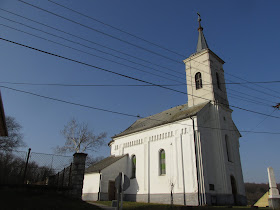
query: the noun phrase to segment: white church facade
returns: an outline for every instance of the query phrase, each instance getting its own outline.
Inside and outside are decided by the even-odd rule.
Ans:
[[[139,119],[128,128],[119,134],[113,137],[109,145],[111,149],[111,156],[87,168],[84,179],[83,194],[83,200],[111,200],[115,198],[114,180],[121,171],[130,178],[130,186],[125,192],[125,200],[141,202],[162,203],[171,203],[172,198],[174,204],[189,205],[247,205],[239,151],[239,140],[241,136],[231,117],[232,111],[229,107],[225,85],[223,64],[225,62],[209,49],[199,20],[199,35],[196,53],[185,60],[188,99],[187,103],[148,117]]]

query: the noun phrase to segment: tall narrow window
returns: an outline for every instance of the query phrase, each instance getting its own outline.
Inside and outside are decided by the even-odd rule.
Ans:
[[[195,74],[195,79],[196,89],[201,89],[202,87],[202,80],[201,73],[199,72]]]
[[[132,162],[131,161],[132,165],[132,170],[131,179],[135,178],[136,176],[136,157],[137,156],[133,155],[131,160]]]
[[[159,155],[160,171],[160,175],[165,175],[166,173],[166,165],[165,156],[165,152],[162,148],[162,150],[160,150]]]
[[[232,162],[232,157],[230,143],[227,135],[225,135],[225,141],[226,147],[227,157],[229,162]]]
[[[217,86],[221,91],[221,86],[219,76],[219,75],[216,71],[216,76]]]

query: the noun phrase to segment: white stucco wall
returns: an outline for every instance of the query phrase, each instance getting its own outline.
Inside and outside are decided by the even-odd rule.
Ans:
[[[116,177],[118,176],[120,172],[126,172],[127,168],[128,157],[126,156],[124,156],[124,157],[107,167],[102,170],[101,171],[101,192],[104,193],[108,193],[108,185],[109,181],[115,181]]]
[[[129,158],[127,166],[127,175],[131,178],[131,159],[132,155],[136,155],[136,178],[131,180],[131,187],[125,192],[128,194],[146,194],[150,192],[151,194],[170,193],[170,186],[173,181],[174,185],[174,193],[184,193],[183,184],[182,157],[181,146],[181,141],[182,141],[183,151],[183,161],[185,189],[185,193],[193,193],[197,191],[196,172],[195,160],[192,125],[192,120],[187,119],[174,123],[161,126],[141,132],[114,139],[115,140],[111,145],[111,154],[116,155],[129,154]],[[161,149],[165,149],[166,163],[166,175],[159,175],[159,152]]]
[[[99,173],[93,173],[91,174],[85,174],[83,184],[84,182],[83,187],[83,194],[86,193],[98,193],[99,191],[100,175]]]
[[[202,103],[209,102],[193,119],[187,119],[121,137],[115,138],[111,146],[111,154],[118,155],[129,154],[127,169],[127,175],[131,177],[131,159],[132,155],[136,155],[136,178],[131,180],[131,187],[125,192],[129,194],[161,194],[170,193],[171,187],[171,182],[175,185],[173,193],[196,193],[198,192],[213,195],[232,195],[231,176],[235,178],[237,189],[237,194],[245,196],[245,191],[240,160],[239,147],[239,139],[240,135],[235,127],[231,116],[232,110],[228,108],[228,102],[225,84],[223,66],[224,62],[210,50],[205,50],[200,53],[192,55],[184,61],[186,65],[186,76],[188,92],[188,106],[191,107]],[[165,149],[166,161],[166,175],[159,175],[159,150]],[[202,89],[196,89],[195,84],[195,73],[200,72],[202,76]],[[230,152],[231,160],[228,159],[227,146]],[[222,202],[229,203],[228,198],[224,197]],[[220,88],[217,84],[217,74],[220,82]],[[226,144],[225,138],[226,134],[228,138],[228,147]],[[214,186],[214,190],[210,190],[210,184]],[[196,134],[194,138],[193,123]]]
[[[184,60],[186,67],[186,76],[188,92],[188,105],[192,106],[209,100],[218,102],[218,105],[212,102],[212,106],[198,113],[198,137],[201,142],[203,172],[204,180],[204,185],[206,193],[214,193],[231,194],[232,190],[230,176],[234,176],[236,182],[238,194],[245,195],[244,185],[240,160],[239,147],[239,133],[235,129],[231,115],[232,110],[227,108],[228,102],[224,76],[223,61],[210,50],[205,50],[200,53],[195,54]],[[195,74],[200,71],[202,78],[202,89],[196,89],[195,85]],[[228,161],[225,139],[225,135],[228,136],[229,148],[232,160]],[[215,190],[210,192],[209,188],[209,184],[214,184]],[[219,75],[220,87],[218,89],[216,73]],[[218,128],[216,129],[208,129],[210,128]]]
[[[186,67],[186,74],[188,97],[188,105],[193,106],[198,104],[203,103],[209,100],[217,100],[221,103],[228,104],[225,82],[224,78],[223,61],[219,58],[212,52],[208,50],[205,50],[200,53],[190,56],[188,59],[184,60]],[[202,78],[202,89],[196,89],[195,84],[195,75],[200,71]],[[219,89],[217,85],[216,73],[219,75],[220,87]]]
[[[227,194],[231,194],[232,192],[230,177],[231,175],[235,177],[237,188],[238,194],[245,195],[245,191],[242,173],[239,150],[239,133],[235,129],[231,116],[231,110],[225,107],[219,106],[213,104],[198,114],[198,129],[201,141],[202,147],[202,156],[204,169],[205,185],[205,189],[207,193]],[[226,134],[228,136],[229,144],[228,146],[231,153],[231,161],[228,160],[225,138]],[[209,184],[214,184],[215,190],[213,191],[209,190]],[[219,129],[210,129],[212,128],[221,128]]]

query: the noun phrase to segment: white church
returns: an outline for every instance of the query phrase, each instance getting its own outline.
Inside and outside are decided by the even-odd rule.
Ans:
[[[131,201],[157,203],[171,203],[171,198],[175,204],[195,206],[202,205],[247,205],[239,151],[239,140],[241,136],[231,117],[232,111],[229,107],[225,83],[223,66],[224,61],[209,49],[199,20],[197,51],[182,62],[185,63],[188,99],[187,103],[136,121],[124,131],[114,136],[109,144],[111,151],[111,155],[103,160],[87,168],[85,173],[82,198],[89,201],[102,200],[112,200],[116,199],[115,179],[121,171],[130,178],[130,186],[124,193],[124,200]]]

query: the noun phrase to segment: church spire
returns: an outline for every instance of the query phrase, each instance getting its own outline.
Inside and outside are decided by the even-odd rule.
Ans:
[[[199,34],[198,39],[196,53],[200,52],[204,49],[208,49],[208,46],[205,38],[203,34],[203,27],[201,25],[201,20],[199,12],[198,14],[197,12],[198,16],[199,27],[198,30]]]

